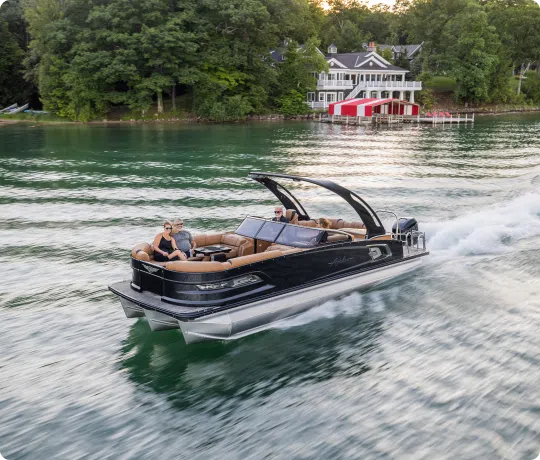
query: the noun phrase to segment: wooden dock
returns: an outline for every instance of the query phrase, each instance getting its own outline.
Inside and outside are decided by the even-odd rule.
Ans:
[[[424,115],[383,115],[377,114],[370,117],[359,117],[336,115],[321,114],[319,116],[319,121],[325,123],[330,123],[350,125],[392,124],[410,123],[439,124],[447,124],[474,123],[475,114],[450,114],[450,116],[443,116],[428,117]]]

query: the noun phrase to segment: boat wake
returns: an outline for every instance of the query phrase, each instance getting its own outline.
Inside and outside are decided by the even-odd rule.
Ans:
[[[421,223],[422,230],[426,230],[427,240],[427,247],[431,254],[426,261],[431,266],[469,256],[496,255],[512,251],[515,242],[540,235],[540,193],[527,193],[504,203],[500,203],[480,211],[472,212],[454,219],[435,223]],[[399,295],[399,291],[404,286],[393,283],[379,289],[362,293],[355,292],[340,299],[333,299],[306,312],[277,324],[275,328],[286,329],[301,326],[318,320],[358,314],[364,311],[385,311]]]
[[[427,223],[421,226],[426,232],[428,249],[437,260],[462,256],[501,254],[512,250],[512,244],[518,241],[540,235],[540,193],[528,193],[504,203],[495,205],[480,211],[476,211],[452,220],[435,223]]]
[[[385,310],[387,303],[392,301],[397,295],[397,286],[388,289],[362,293],[358,292],[354,292],[341,298],[328,300],[319,306],[311,309],[301,314],[283,321],[274,326],[278,329],[287,329],[300,326],[322,319],[329,319],[342,316],[356,315],[367,310],[374,312],[379,312]]]

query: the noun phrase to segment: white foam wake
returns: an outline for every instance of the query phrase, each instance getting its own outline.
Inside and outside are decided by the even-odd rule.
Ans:
[[[511,244],[516,241],[540,235],[540,193],[528,193],[502,204],[491,206],[483,210],[478,210],[452,220],[435,223],[420,224],[426,232],[428,249],[435,254],[449,257],[486,254],[497,254],[511,250]]]
[[[512,242],[540,235],[540,193],[528,193],[501,204],[497,204],[485,209],[473,211],[455,219],[434,223],[420,223],[421,229],[427,233],[427,247],[430,251],[429,259],[439,262],[473,255],[496,254],[512,250]],[[386,309],[386,305],[396,299],[401,286],[394,285],[383,289],[361,293],[356,292],[339,299],[333,299],[300,315],[277,324],[275,328],[284,329],[301,326],[317,320],[334,318],[338,316],[356,315],[367,309],[371,311],[381,311]]]
[[[301,326],[321,319],[330,319],[339,316],[343,316],[356,315],[366,310],[378,312],[385,309],[386,302],[391,301],[397,294],[396,287],[381,291],[377,291],[362,293],[354,292],[341,298],[328,300],[321,305],[311,309],[306,312],[277,324],[275,328],[284,329]]]

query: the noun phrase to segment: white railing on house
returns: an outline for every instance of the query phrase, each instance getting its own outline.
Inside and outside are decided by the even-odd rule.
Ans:
[[[385,90],[396,89],[408,90],[412,89],[417,90],[422,90],[422,82],[416,81],[360,81],[357,86],[363,87],[359,91],[363,89]],[[351,80],[325,80],[321,79],[317,81],[317,89],[321,90],[336,89],[351,89],[355,86]]]
[[[318,80],[317,83],[317,89],[327,89],[340,88],[351,89],[355,86],[351,80]]]
[[[311,101],[313,102],[308,102],[308,105],[313,109],[326,108],[329,106],[330,102],[320,101]]]
[[[384,90],[392,88],[401,88],[405,89],[412,88],[416,89],[421,90],[422,86],[422,82],[418,81],[368,81],[364,82],[360,82],[358,86],[362,85],[366,88],[380,88]]]

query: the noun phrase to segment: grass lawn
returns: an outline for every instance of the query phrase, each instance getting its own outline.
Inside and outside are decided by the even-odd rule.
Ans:
[[[447,92],[454,91],[456,87],[456,81],[453,77],[439,76],[434,76],[429,83],[425,85],[426,88],[431,89],[438,92]]]
[[[0,114],[0,120],[18,120],[40,122],[69,122],[70,120],[58,116],[53,114],[41,114],[21,113],[16,114]]]

